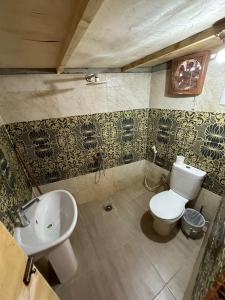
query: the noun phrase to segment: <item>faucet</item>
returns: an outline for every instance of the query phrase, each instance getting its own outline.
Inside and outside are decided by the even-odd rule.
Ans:
[[[17,209],[16,212],[17,219],[18,219],[21,226],[21,227],[25,227],[29,225],[30,223],[30,222],[26,215],[25,216],[25,212],[21,207]]]
[[[40,200],[40,199],[36,197],[32,199],[24,205],[16,209],[15,214],[16,212],[16,216],[20,223],[21,227],[25,227],[29,225],[30,223],[30,222],[25,213],[26,210],[32,205],[36,202],[39,202]]]

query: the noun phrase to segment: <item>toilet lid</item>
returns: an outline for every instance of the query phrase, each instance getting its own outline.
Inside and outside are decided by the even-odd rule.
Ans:
[[[162,192],[152,197],[150,201],[150,209],[155,216],[161,219],[169,220],[177,218],[183,213],[185,207],[186,199],[171,190],[163,192]]]

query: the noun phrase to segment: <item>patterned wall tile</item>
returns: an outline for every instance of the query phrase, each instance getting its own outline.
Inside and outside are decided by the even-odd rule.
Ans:
[[[153,154],[151,148],[155,144],[158,151],[157,156],[156,163],[161,166],[167,169],[171,169],[172,165],[175,160],[177,155],[184,155],[187,163],[204,170],[207,172],[207,176],[204,182],[204,187],[218,194],[222,194],[225,188],[225,115],[221,113],[198,112],[151,109],[149,112],[148,123],[147,146],[146,157],[151,160],[153,159]]]
[[[219,274],[224,273],[225,261],[225,238],[224,240],[225,232],[225,199],[223,198],[218,209],[211,231],[205,248],[205,252],[202,259],[199,270],[195,285],[193,291],[192,300],[200,300],[205,299],[207,292],[214,282]],[[221,293],[221,295],[217,294],[218,297],[208,298],[206,299],[224,299],[224,293]]]
[[[1,125],[0,128],[0,219],[8,229],[12,232],[13,224],[10,216],[12,215],[12,208],[16,209],[15,208],[25,203],[31,199],[31,194],[32,190],[30,185],[25,174],[22,166],[19,161],[18,161],[13,148],[6,131],[5,126]]]
[[[98,167],[96,163],[97,152],[103,151],[105,155],[105,164],[106,168],[117,166],[146,158],[152,161],[153,155],[150,147],[155,144],[158,151],[156,163],[165,168],[170,169],[178,154],[186,156],[186,162],[206,171],[208,175],[204,183],[206,188],[216,193],[221,194],[225,186],[224,163],[225,129],[224,114],[216,113],[182,111],[154,109],[146,110],[134,110],[78,116],[63,118],[8,124],[7,128],[14,143],[16,143],[24,158],[29,164],[39,184],[44,184],[96,171]]]
[[[146,151],[146,128],[148,112],[144,109],[140,110],[135,110],[96,114],[71,117],[28,122],[15,123],[7,125],[7,128],[13,141],[17,146],[21,153],[24,159],[30,166],[39,184],[44,184],[96,171],[97,169],[96,161],[97,153],[103,150],[105,157],[105,165],[108,168],[136,161],[144,158]]]

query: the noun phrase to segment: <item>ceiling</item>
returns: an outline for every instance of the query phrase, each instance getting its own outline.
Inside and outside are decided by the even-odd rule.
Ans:
[[[225,16],[225,0],[196,0],[192,1],[188,0],[144,0],[140,1],[132,0],[105,0],[92,23],[69,61],[67,67],[119,67],[181,40],[205,29],[209,27],[215,22]]]
[[[66,35],[69,29],[76,1],[72,0],[16,0],[0,0],[0,39],[1,43],[0,50],[0,68],[54,68],[56,65],[58,57]]]
[[[182,40],[211,26],[218,20],[225,17],[225,0],[197,0],[193,1],[187,0],[104,0],[93,20],[73,52],[65,67],[69,68],[106,67],[121,67],[144,56],[166,47]],[[18,1],[10,0],[0,0],[0,37],[1,41],[0,54],[0,68],[55,68],[62,48],[71,24],[77,1],[71,0],[22,0]]]

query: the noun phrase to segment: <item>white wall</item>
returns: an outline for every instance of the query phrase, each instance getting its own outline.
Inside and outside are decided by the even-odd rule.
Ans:
[[[225,87],[225,64],[218,64],[215,60],[209,61],[209,63],[205,81],[202,94],[196,96],[194,102],[194,97],[179,97],[177,98],[165,96],[165,91],[167,71],[166,73],[166,64],[163,70],[156,71],[152,73],[151,85],[150,108],[182,110],[204,111],[207,112],[218,112],[225,113],[225,105],[220,105],[220,98]]]
[[[108,169],[105,172],[105,177],[102,173],[99,183],[95,182],[96,177],[96,173],[91,173],[84,175],[52,183],[46,185],[40,186],[43,193],[56,189],[64,189],[70,191],[75,197],[77,203],[80,204],[96,200],[101,201],[109,199],[111,195],[117,192],[128,188],[134,191],[139,189],[143,190],[144,172],[147,161],[144,160]]]
[[[116,111],[133,109],[146,108],[149,106],[150,83],[151,74],[143,73],[132,73],[127,74],[117,73],[111,74],[99,74],[100,80],[107,80],[106,84],[91,86],[86,85],[84,75],[58,75],[54,74],[48,75],[28,75],[0,76],[0,111],[5,123],[9,123],[23,121],[28,121],[53,118]]]

